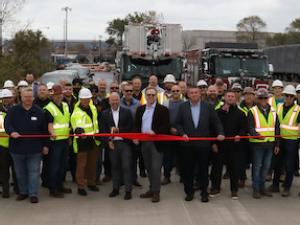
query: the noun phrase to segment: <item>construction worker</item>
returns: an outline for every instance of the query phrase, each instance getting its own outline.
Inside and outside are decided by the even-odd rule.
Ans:
[[[241,101],[241,97],[243,92],[243,88],[242,88],[241,84],[237,83],[234,83],[231,88],[231,90],[235,93],[236,97],[236,101],[237,105],[240,105]]]
[[[296,101],[299,106],[300,104],[300,85],[299,83],[296,87],[296,93],[297,95],[296,98],[297,96]]]
[[[10,195],[9,190],[9,183],[10,173],[9,169],[11,165],[13,169],[14,188],[15,192],[18,192],[18,190],[16,178],[14,170],[13,165],[12,159],[9,153],[8,146],[9,148],[9,137],[6,138],[2,137],[4,138],[0,138],[0,181],[2,185],[2,197],[5,198],[9,198]],[[12,106],[13,102],[13,95],[11,91],[7,89],[4,89],[0,91],[0,98],[2,101],[2,105],[0,111],[0,134],[2,135],[6,135],[4,127],[4,120],[7,112],[10,107]]]
[[[283,103],[284,101],[282,93],[284,87],[283,82],[279,80],[275,80],[274,82],[273,80],[272,86],[273,96],[269,98],[268,102],[270,106],[271,106],[276,110],[277,110],[277,106],[279,103]]]
[[[164,97],[163,101],[169,99],[172,95],[172,90],[171,92],[173,85],[177,84],[176,83],[176,80],[173,74],[167,74],[165,77],[163,82],[164,86],[164,93],[163,97]]]
[[[218,98],[217,93],[218,95],[217,87],[214,85],[210,85],[207,90],[207,97],[206,101],[214,107],[219,107],[217,108],[221,107],[219,105],[221,101]]]
[[[48,159],[48,182],[49,192],[50,196],[57,198],[63,198],[65,193],[71,193],[73,190],[63,187],[63,182],[67,166],[69,134],[70,134],[70,114],[68,104],[64,102],[62,102],[63,98],[63,89],[61,85],[57,84],[52,87],[53,93],[52,99],[44,108],[48,125],[48,131],[51,136],[51,141]]]
[[[148,87],[152,87],[156,89],[157,93],[157,101],[159,104],[163,104],[164,98],[164,89],[160,88],[158,84],[158,80],[157,76],[152,74],[152,75],[149,76],[149,80]],[[145,93],[146,88],[142,90],[142,96],[140,101],[141,105],[143,105],[147,104]],[[170,81],[172,78],[169,77],[167,80],[168,81]],[[174,79],[175,81],[175,78]],[[173,80],[172,81],[173,83]],[[176,84],[176,81],[175,82]]]
[[[283,93],[284,95],[284,103],[278,105],[277,113],[280,124],[280,132],[281,136],[280,151],[276,157],[274,169],[274,174],[273,183],[270,190],[274,192],[279,192],[279,185],[280,177],[282,173],[282,169],[284,168],[285,174],[285,179],[283,185],[284,189],[282,193],[281,193],[284,198],[290,195],[290,188],[292,184],[295,168],[295,166],[299,142],[298,140],[300,120],[299,111],[300,113],[300,107],[295,103],[296,93],[295,87],[291,85],[287,85],[284,89]]]
[[[207,96],[207,92],[208,86],[207,82],[204,80],[199,80],[197,83],[197,87],[199,88],[201,97],[201,100],[204,100],[202,101],[206,100]]]
[[[77,153],[77,160],[76,179],[78,186],[78,194],[82,196],[88,195],[85,189],[87,184],[89,190],[96,192],[100,191],[96,185],[96,171],[98,154],[99,152],[97,148],[101,143],[92,136],[76,136],[73,141],[74,152]],[[82,88],[79,92],[78,97],[79,97],[79,101],[75,106],[74,110],[71,116],[71,125],[74,132],[76,134],[95,135],[93,134],[99,133],[98,122],[98,115],[96,107],[93,104],[91,100],[92,94],[90,90],[86,88]]]
[[[239,185],[240,189],[245,187],[245,182],[247,178],[246,173],[246,169],[249,168],[249,165],[251,161],[251,151],[249,141],[248,139],[243,139],[245,140],[241,140],[241,144],[244,151],[241,151],[241,161],[240,178]],[[253,88],[251,87],[245,87],[243,93],[243,100],[240,105],[239,108],[245,115],[247,117],[250,110],[255,104],[255,92]]]
[[[251,108],[248,114],[248,122],[249,132],[251,136],[255,136],[255,138],[250,138],[249,140],[252,146],[253,158],[252,176],[253,184],[252,182],[253,190],[253,198],[257,199],[261,198],[261,195],[271,197],[272,193],[267,189],[265,187],[265,182],[268,171],[270,167],[273,153],[273,149],[275,155],[279,153],[279,140],[273,136],[280,134],[279,122],[277,117],[276,112],[268,103],[269,94],[266,88],[259,88],[256,94],[257,96],[257,105]]]

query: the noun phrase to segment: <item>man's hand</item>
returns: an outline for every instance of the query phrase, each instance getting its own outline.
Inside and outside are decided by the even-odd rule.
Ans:
[[[111,132],[112,134],[119,133],[119,129],[115,127],[111,127]]]
[[[217,144],[213,144],[212,146],[212,150],[214,153],[218,153],[218,148]]]
[[[188,137],[189,139],[188,135],[184,134],[184,135],[181,136],[186,140],[183,141],[187,142],[189,141]]]
[[[135,145],[139,145],[139,141],[135,139],[134,138],[133,142]]]
[[[147,134],[154,135],[155,135],[155,132],[153,130],[149,130],[151,131],[147,132]]]
[[[274,149],[274,154],[277,155],[279,154],[280,150],[280,149],[277,145]]]
[[[43,152],[43,155],[48,155],[49,151],[49,148],[45,146],[43,148],[42,154]]]
[[[17,132],[12,132],[10,136],[15,139],[19,138],[21,135]]]
[[[218,135],[217,138],[218,141],[222,141],[225,140],[225,136],[223,135]]]
[[[239,142],[240,140],[240,136],[238,135],[237,134],[234,138],[234,142]]]
[[[174,128],[172,127],[170,131],[172,133],[170,134],[176,135],[178,133],[176,128]]]
[[[58,137],[57,136],[54,132],[49,134],[51,135],[50,138],[54,140]]]

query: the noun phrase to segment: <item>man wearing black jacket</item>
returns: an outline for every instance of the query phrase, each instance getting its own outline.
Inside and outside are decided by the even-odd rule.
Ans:
[[[169,134],[170,130],[170,126],[169,113],[167,108],[157,103],[157,90],[153,87],[147,87],[145,90],[147,104],[137,108],[135,124],[135,130],[138,132],[152,134]],[[165,142],[154,142],[148,141],[141,143],[142,154],[144,159],[145,166],[147,171],[150,185],[149,190],[145,193],[140,195],[141,198],[152,198],[152,202],[160,202],[161,175],[161,171],[163,160],[163,151],[165,148]],[[134,141],[136,145],[139,141]]]
[[[201,192],[201,202],[209,202],[207,189],[209,181],[208,174],[209,158],[211,147],[210,141],[188,141],[188,137],[211,137],[211,132],[217,134],[217,140],[221,141],[225,139],[222,125],[213,107],[208,103],[200,100],[200,91],[198,87],[190,87],[188,90],[189,101],[185,102],[179,106],[176,122],[178,134],[187,139],[183,144],[183,150],[182,154],[183,158],[183,174],[184,188],[186,195],[185,201],[189,201],[193,200],[194,194],[193,188],[194,174],[194,168],[198,163],[199,169],[199,180]]]
[[[223,106],[217,110],[218,117],[219,117],[223,126],[225,135],[227,137],[235,137],[235,140],[226,140],[213,145],[213,157],[211,175],[212,188],[209,196],[214,196],[220,192],[221,183],[222,177],[222,173],[224,161],[226,158],[227,166],[229,171],[230,183],[231,187],[232,199],[238,199],[238,186],[240,167],[240,161],[241,157],[240,152],[242,151],[240,143],[240,136],[246,135],[247,125],[245,116],[241,110],[237,107],[235,94],[232,90],[225,92],[224,100],[225,102]]]

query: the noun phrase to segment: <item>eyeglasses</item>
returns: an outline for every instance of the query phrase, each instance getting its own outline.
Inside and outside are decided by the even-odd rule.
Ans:
[[[241,93],[243,91],[239,90],[233,90],[233,92],[237,93]]]
[[[207,88],[207,86],[198,86],[199,89],[203,89]]]
[[[269,98],[267,97],[258,97],[258,99],[263,100],[267,100]]]
[[[154,97],[156,95],[154,94],[147,94],[148,97]]]
[[[288,98],[293,98],[295,96],[293,95],[286,94],[285,97]]]
[[[125,90],[125,92],[133,92],[133,90]]]
[[[112,87],[110,88],[111,90],[115,89],[119,89],[119,87]]]
[[[173,90],[171,91],[175,93],[176,92],[180,92],[180,90]]]

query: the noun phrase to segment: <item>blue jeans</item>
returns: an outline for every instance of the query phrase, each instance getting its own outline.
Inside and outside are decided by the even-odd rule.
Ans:
[[[282,169],[285,169],[286,175],[284,183],[284,187],[288,189],[291,187],[293,181],[294,173],[296,166],[296,160],[298,149],[299,141],[295,140],[281,139],[280,151],[279,153],[276,157],[276,162],[274,172],[273,186],[275,187],[279,187],[279,183],[280,177],[282,173]]]
[[[68,150],[69,146],[68,145],[68,138],[67,140],[63,140],[55,141],[51,142],[51,145],[48,157],[49,162],[48,167],[48,183],[50,192],[58,192],[62,190],[64,177],[67,168]]]
[[[30,197],[38,195],[38,191],[40,175],[41,153],[31,154],[17,154],[11,153],[13,160],[19,188],[20,194],[27,195],[31,196]]]
[[[252,175],[252,179],[253,185],[252,183],[253,189],[254,191],[259,192],[263,191],[265,188],[265,180],[268,173],[268,171],[270,167],[273,153],[273,147],[266,147],[263,145],[255,144],[253,147],[253,156]]]

